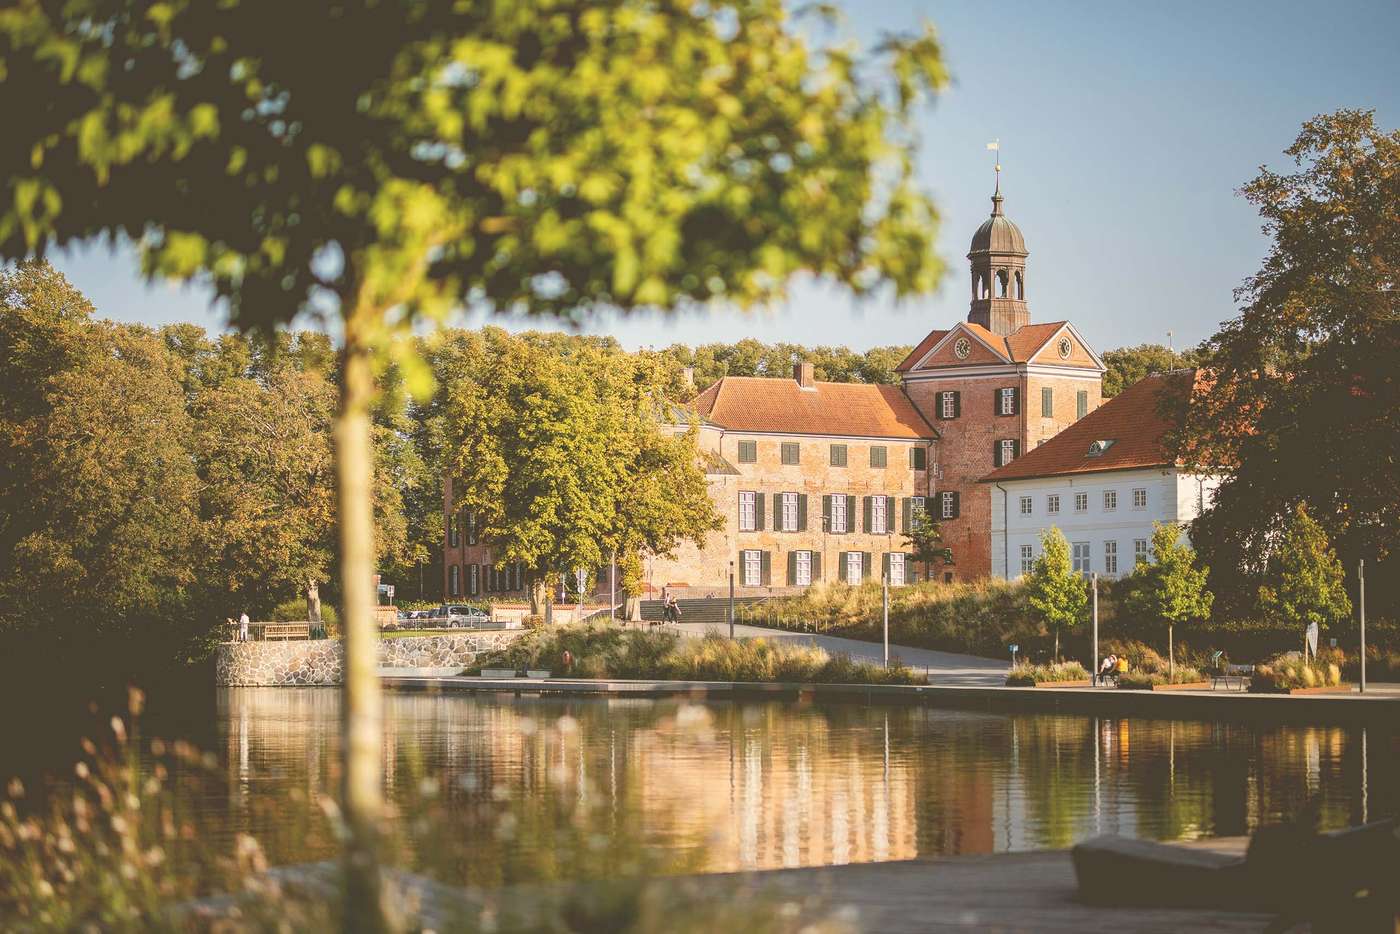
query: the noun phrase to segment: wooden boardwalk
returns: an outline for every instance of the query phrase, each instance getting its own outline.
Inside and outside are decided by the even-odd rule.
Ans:
[[[735,883],[794,897],[815,895],[852,921],[856,930],[894,934],[934,931],[1041,932],[1112,932],[1262,932],[1271,920],[1270,915],[1195,909],[1133,909],[1093,907],[1079,903],[1069,851],[1039,851],[771,871],[706,877],[701,884],[717,886],[716,895]],[[1196,845],[1219,851],[1242,853],[1246,838],[1227,838]]]

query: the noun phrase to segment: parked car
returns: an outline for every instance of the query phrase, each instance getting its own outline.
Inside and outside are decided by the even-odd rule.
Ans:
[[[480,628],[490,623],[490,614],[485,610],[479,607],[468,605],[442,605],[435,615],[437,621],[449,628]]]

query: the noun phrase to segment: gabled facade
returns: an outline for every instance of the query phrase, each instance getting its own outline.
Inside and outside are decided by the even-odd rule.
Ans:
[[[898,367],[906,395],[937,428],[940,436],[934,482],[939,492],[933,514],[942,521],[943,542],[954,550],[955,565],[943,572],[948,579],[976,579],[991,574],[992,564],[988,534],[992,516],[990,491],[977,482],[990,470],[1013,462],[1101,405],[1104,363],[1074,326],[1066,321],[1030,324],[1026,274],[1027,251],[1020,230],[1004,215],[998,184],[990,219],[975,233],[968,255],[972,290],[968,320],[928,334]]]

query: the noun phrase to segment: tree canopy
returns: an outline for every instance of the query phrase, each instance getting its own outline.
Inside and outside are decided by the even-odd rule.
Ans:
[[[1083,577],[1072,569],[1068,542],[1058,528],[1053,526],[1043,532],[1041,538],[1041,554],[1035,561],[1027,581],[1027,602],[1045,627],[1054,637],[1054,657],[1058,660],[1061,633],[1071,630],[1084,621],[1088,605],[1088,595]]]
[[[1183,539],[1181,527],[1175,523],[1155,523],[1148,560],[1137,565],[1126,579],[1122,595],[1124,605],[1129,614],[1167,627],[1169,670],[1174,670],[1172,631],[1176,625],[1192,621],[1209,619],[1214,597],[1207,587],[1208,569],[1197,564],[1194,550]]]
[[[563,571],[596,568],[618,556],[665,555],[687,538],[701,545],[706,534],[720,525],[709,496],[693,429],[677,435],[663,426],[681,416],[666,399],[674,389],[675,371],[651,354],[624,354],[581,342],[562,355],[528,336],[513,337],[493,328],[465,354],[465,368],[448,393],[448,465],[456,510],[474,513],[479,536],[491,547],[498,566],[521,562],[534,580]]]
[[[1306,507],[1300,504],[1295,511],[1282,535],[1273,546],[1263,584],[1258,592],[1261,612],[1302,628],[1314,623],[1324,630],[1332,623],[1347,619],[1353,609],[1346,589],[1343,569],[1322,527],[1310,516]]]
[[[1197,522],[1192,534],[1240,609],[1248,609],[1260,583],[1271,541],[1280,534],[1299,503],[1321,524],[1350,567],[1358,556],[1384,561],[1400,543],[1400,271],[1400,241],[1395,234],[1400,208],[1400,133],[1380,130],[1370,112],[1344,110],[1310,119],[1288,152],[1297,170],[1282,174],[1265,168],[1242,192],[1258,209],[1272,243],[1262,268],[1235,293],[1242,310],[1206,344],[1204,364],[1215,381],[1210,391],[1193,396],[1174,448],[1189,465],[1228,472],[1211,508]]]
[[[1103,355],[1106,371],[1102,382],[1103,398],[1109,398],[1115,396],[1133,384],[1150,375],[1165,373],[1175,369],[1196,366],[1200,355],[1196,350],[1174,351],[1160,344],[1143,344],[1106,351]]]

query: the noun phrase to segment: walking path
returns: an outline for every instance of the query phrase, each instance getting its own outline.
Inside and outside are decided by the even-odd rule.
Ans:
[[[1010,662],[969,655],[891,644],[890,654],[915,670],[927,670],[932,681],[940,685],[957,686],[1002,686]],[[762,637],[772,640],[819,647],[831,653],[844,653],[855,659],[882,663],[882,644],[825,635],[800,633],[736,623],[734,630],[736,637]],[[686,636],[699,637],[711,631],[727,635],[730,627],[723,623],[682,623],[675,625]]]

